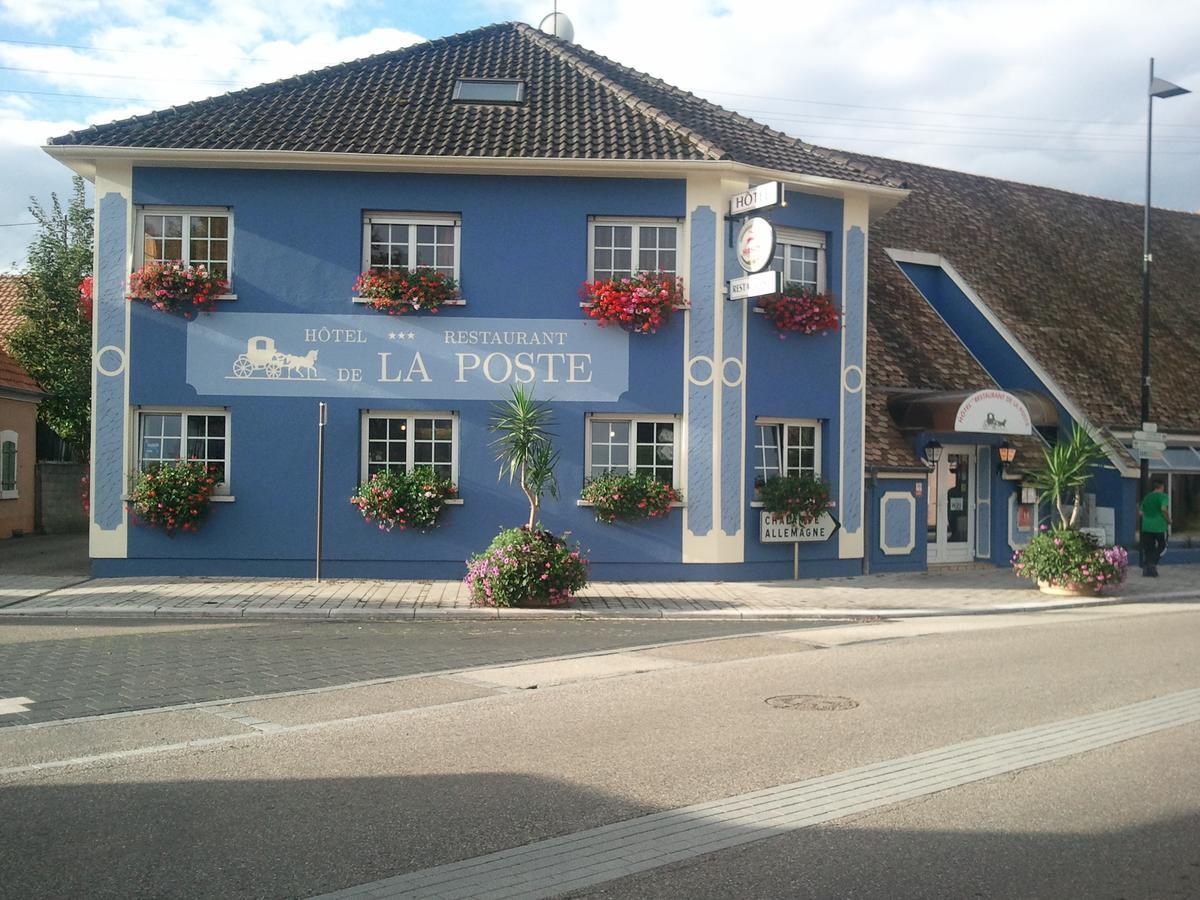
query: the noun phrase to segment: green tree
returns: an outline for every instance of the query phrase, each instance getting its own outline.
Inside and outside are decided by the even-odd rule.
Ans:
[[[558,498],[558,486],[554,471],[560,455],[552,446],[552,434],[548,429],[551,422],[551,412],[545,404],[536,402],[523,386],[513,385],[511,399],[495,403],[495,413],[490,428],[500,435],[493,443],[500,465],[500,479],[507,473],[509,483],[516,481],[530,504],[529,530],[534,531],[543,495],[548,492],[554,498]]]
[[[29,249],[26,264],[21,276],[22,296],[17,308],[25,319],[8,338],[9,351],[47,394],[39,408],[40,419],[85,457],[90,443],[92,323],[80,308],[80,282],[92,273],[93,245],[93,216],[85,198],[83,178],[73,178],[73,192],[64,209],[57,195],[52,193],[49,211],[32,197],[30,211],[38,223],[38,232]]]

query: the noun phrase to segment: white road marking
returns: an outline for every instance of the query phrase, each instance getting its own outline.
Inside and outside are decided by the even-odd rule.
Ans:
[[[826,776],[760,790],[594,828],[471,859],[417,871],[323,895],[322,900],[406,898],[486,898],[490,900],[546,898],[719,851],[1078,754],[1170,728],[1200,722],[1200,689],[1192,689],[1102,712],[959,743]]]
[[[29,707],[34,701],[27,697],[17,697],[13,698],[0,698],[0,715],[9,715],[27,711]]]

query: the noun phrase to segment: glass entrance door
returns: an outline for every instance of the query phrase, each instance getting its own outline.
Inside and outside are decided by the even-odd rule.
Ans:
[[[974,559],[975,551],[974,533],[975,455],[973,447],[947,446],[930,476],[930,482],[927,525],[928,533],[928,563],[969,562]]]

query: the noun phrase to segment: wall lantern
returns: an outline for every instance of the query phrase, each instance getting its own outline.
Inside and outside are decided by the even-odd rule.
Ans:
[[[931,440],[925,446],[923,452],[926,461],[930,467],[936,466],[942,455],[943,447],[937,440]]]
[[[1015,460],[1017,453],[1017,448],[1005,440],[998,447],[998,455],[1000,462],[1000,473],[1006,472],[1008,466]]]

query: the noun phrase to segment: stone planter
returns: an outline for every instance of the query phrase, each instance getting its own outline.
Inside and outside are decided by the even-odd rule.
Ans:
[[[1045,581],[1037,581],[1039,591],[1047,595],[1058,596],[1090,597],[1099,595],[1099,590],[1094,586],[1089,585],[1069,586],[1053,585]]]

